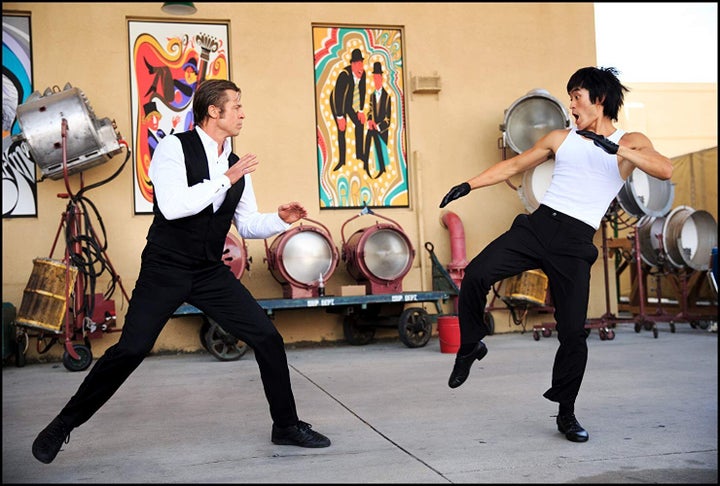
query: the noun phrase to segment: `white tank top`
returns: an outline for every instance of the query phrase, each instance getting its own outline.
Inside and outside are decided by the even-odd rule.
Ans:
[[[584,222],[597,229],[611,202],[617,195],[624,183],[619,170],[617,156],[609,154],[595,145],[593,141],[582,137],[576,133],[576,128],[569,128],[570,132],[557,150],[551,182],[541,201],[545,205]],[[619,128],[608,139],[617,144],[625,132]]]

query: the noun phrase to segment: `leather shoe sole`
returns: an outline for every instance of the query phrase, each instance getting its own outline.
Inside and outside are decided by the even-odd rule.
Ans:
[[[456,357],[455,364],[449,379],[448,384],[450,388],[456,388],[463,384],[466,380],[468,378],[470,369],[475,360],[481,361],[487,353],[487,348],[483,342],[479,341],[471,352],[466,355]]]

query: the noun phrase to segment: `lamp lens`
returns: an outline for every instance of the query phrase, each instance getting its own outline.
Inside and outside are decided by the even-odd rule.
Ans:
[[[376,277],[387,280],[393,280],[398,278],[406,268],[411,258],[411,250],[407,243],[398,232],[386,229],[382,229],[373,233],[368,237],[363,249],[364,257],[364,261],[369,271]]]

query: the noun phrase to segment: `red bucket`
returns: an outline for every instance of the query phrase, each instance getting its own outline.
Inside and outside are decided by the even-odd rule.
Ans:
[[[440,351],[443,353],[451,353],[456,354],[460,347],[460,337],[459,318],[455,315],[447,315],[445,316],[439,316],[437,322],[437,326],[440,344]]]

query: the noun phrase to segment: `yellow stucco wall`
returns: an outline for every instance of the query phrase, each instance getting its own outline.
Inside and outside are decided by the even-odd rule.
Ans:
[[[403,290],[431,290],[431,264],[423,242],[433,242],[438,259],[446,265],[451,259],[448,231],[441,225],[438,204],[449,187],[480,172],[502,158],[498,143],[505,109],[533,88],[541,88],[566,103],[565,82],[577,68],[595,64],[595,35],[592,3],[197,3],[198,12],[191,17],[172,17],[161,12],[159,3],[60,3],[3,2],[3,12],[18,11],[31,13],[34,87],[40,91],[69,83],[84,90],[98,116],[114,119],[121,134],[131,136],[128,36],[128,20],[229,21],[231,78],[242,88],[246,122],[235,142],[236,152],[255,151],[262,163],[253,177],[260,209],[269,212],[290,199],[304,202],[310,217],[327,225],[340,249],[340,228],[357,210],[319,211],[316,169],[315,110],[311,27],[315,24],[400,27],[403,33],[406,74],[410,207],[379,211],[402,225],[417,251],[413,268],[403,282]],[[646,132],[669,157],[717,145],[717,85],[694,86],[638,86],[627,98],[633,109],[620,123]],[[47,257],[66,201],[56,196],[65,190],[63,181],[46,180],[38,185],[38,217],[3,219],[3,300],[19,307],[34,257]],[[88,194],[104,219],[107,232],[108,254],[128,293],[133,289],[151,216],[133,214],[133,175],[128,167],[116,180]],[[506,184],[498,184],[455,202],[450,208],[464,223],[468,259],[506,229],[516,214],[525,210],[519,196]],[[277,311],[274,320],[287,343],[343,340],[342,317],[319,310]],[[242,281],[259,298],[280,298],[283,292],[266,267],[263,240],[247,241],[252,264]],[[199,349],[199,318],[172,318],[159,338],[155,351]],[[590,317],[605,313],[603,268],[600,258],[593,273]],[[411,76],[440,76],[443,89],[437,94],[416,94],[409,91]],[[125,153],[84,175],[86,185],[109,177],[122,162]],[[341,263],[327,285],[327,294],[337,293],[341,285],[354,284]],[[495,314],[496,332],[518,331],[501,304]],[[119,336],[115,332],[93,342],[93,353],[99,356]],[[114,295],[120,324],[128,307],[119,290]],[[59,345],[46,354],[51,358],[63,353]],[[397,335],[395,329],[378,331],[380,337]],[[528,326],[548,316],[531,316]],[[32,342],[27,359],[36,355]]]

